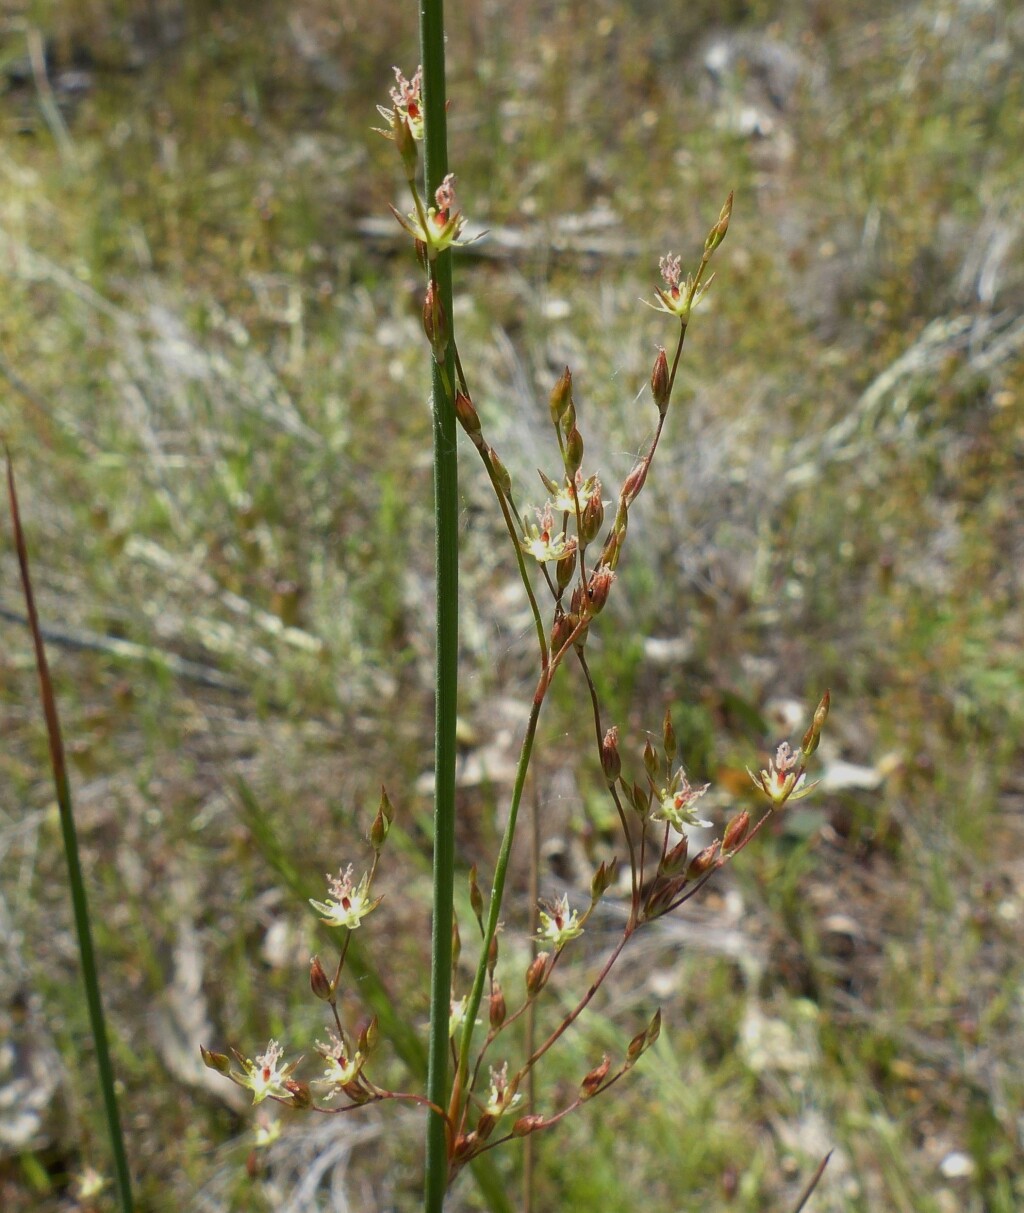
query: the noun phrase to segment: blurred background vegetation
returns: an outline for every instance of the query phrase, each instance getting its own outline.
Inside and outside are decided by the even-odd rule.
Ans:
[[[450,0],[451,153],[467,215],[491,233],[456,260],[460,344],[486,429],[528,500],[540,498],[548,392],[565,362],[573,369],[589,461],[612,486],[627,472],[654,419],[643,385],[667,327],[646,308],[665,251],[692,261],[729,188],[737,202],[710,299],[694,319],[661,465],[633,515],[621,586],[591,640],[594,670],[632,756],[671,705],[691,778],[713,781],[717,822],[750,794],[743,768],[801,729],[825,685],[834,696],[818,794],[796,807],[676,923],[642,937],[583,1030],[553,1056],[547,1107],[662,1006],[667,1030],[629,1081],[539,1142],[538,1209],[786,1210],[824,1151],[836,1150],[812,1207],[822,1213],[1011,1213],[1024,1207],[1024,752],[1024,241],[1024,9],[1008,0],[896,2]],[[144,1210],[414,1210],[419,1189],[421,1118],[387,1110],[352,1118],[283,1118],[283,1138],[248,1169],[249,1120],[235,1090],[198,1066],[198,1042],[256,1053],[273,1033],[307,1054],[322,1020],[307,991],[307,956],[324,945],[295,888],[364,855],[362,839],[384,780],[403,824],[382,875],[387,899],[362,940],[411,1028],[425,1024],[432,700],[429,419],[418,271],[386,209],[404,201],[393,150],[370,132],[397,65],[416,67],[416,5],[391,0],[7,0],[0,15],[0,427],[13,453],[71,760],[130,1153]],[[76,1181],[107,1159],[30,648],[6,522],[0,556],[0,1203],[6,1211],[88,1209]],[[530,620],[485,482],[470,457],[464,465],[462,857],[489,869],[532,675]],[[536,784],[548,888],[581,887],[614,841],[576,673],[567,669],[547,716]],[[521,868],[504,935],[508,990],[521,989],[527,877]],[[588,932],[557,997],[582,984],[617,927],[612,906],[606,928]],[[513,1192],[522,1159],[517,1146],[496,1159]],[[413,1082],[387,1047],[379,1080]],[[462,1181],[451,1208],[481,1207],[472,1181]],[[263,809],[242,811],[240,777]],[[362,1009],[356,982],[345,998],[351,1021]]]

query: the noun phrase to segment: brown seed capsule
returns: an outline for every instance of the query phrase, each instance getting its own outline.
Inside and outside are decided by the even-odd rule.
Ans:
[[[334,1003],[335,993],[334,988],[323,967],[318,956],[313,956],[310,961],[310,983],[313,994],[320,1000],[330,1003]]]
[[[721,843],[716,840],[697,854],[691,862],[687,873],[690,879],[696,879],[720,864],[719,854]]]
[[[546,979],[546,971],[549,958],[549,953],[539,953],[533,960],[526,971],[526,986],[528,995],[535,996],[542,989]]]
[[[734,851],[744,840],[749,832],[750,822],[750,813],[744,810],[729,822],[724,833],[722,844],[722,850],[727,853]]]
[[[517,1119],[514,1123],[511,1131],[513,1136],[518,1137],[524,1137],[544,1127],[545,1121],[543,1116],[538,1114],[527,1114]]]
[[[584,447],[582,436],[575,426],[566,434],[565,467],[568,477],[573,480],[583,461]]]
[[[456,416],[466,433],[472,438],[477,438],[481,432],[481,425],[479,417],[469,396],[459,390],[456,394],[454,405]]]
[[[619,777],[621,770],[621,760],[618,744],[618,727],[613,727],[608,729],[604,737],[601,749],[601,763],[606,778],[609,784],[613,785]]]
[[[435,282],[432,278],[428,285],[423,304],[423,327],[435,359],[438,363],[443,362],[449,339],[448,317]]]
[[[490,996],[489,1007],[489,1022],[492,1029],[500,1028],[504,1022],[507,1014],[506,1002],[499,984],[495,983]]]
[[[616,577],[615,573],[605,565],[600,565],[592,575],[588,587],[589,613],[595,617],[604,608]]]
[[[670,378],[667,358],[664,348],[660,348],[653,369],[651,379],[652,394],[660,415],[664,417],[669,401],[669,394]]]
[[[601,1063],[585,1076],[580,1087],[580,1098],[585,1101],[597,1094],[610,1069],[610,1059],[606,1054]]]

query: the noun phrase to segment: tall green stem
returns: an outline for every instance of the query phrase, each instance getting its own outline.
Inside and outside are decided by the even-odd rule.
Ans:
[[[118,1205],[122,1213],[132,1213],[133,1201],[125,1146],[121,1126],[91,928],[87,897],[79,854],[69,781],[54,689],[50,675],[33,593],[26,545],[21,522],[12,464],[7,454],[8,493],[27,614],[34,647],[65,853],[87,1005],[114,1168]]]
[[[436,556],[436,652],[435,791],[431,987],[431,1014],[427,1096],[434,1105],[446,1107],[448,1096],[448,1028],[451,995],[455,812],[458,610],[458,590],[456,417],[450,386],[455,380],[451,340],[442,366],[433,361],[432,403],[433,419]],[[448,171],[443,0],[421,0],[420,37],[423,76],[425,179],[427,198],[431,198]],[[435,1113],[428,1119],[424,1213],[441,1213],[448,1179],[448,1149],[445,1121]],[[447,250],[436,259],[435,274],[441,303],[453,337],[451,252]]]

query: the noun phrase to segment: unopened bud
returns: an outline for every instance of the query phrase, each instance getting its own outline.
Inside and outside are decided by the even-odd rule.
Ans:
[[[666,353],[664,348],[660,348],[652,371],[651,382],[652,394],[660,415],[664,416],[669,402],[670,388],[670,376]]]
[[[588,606],[590,615],[595,616],[603,609],[606,603],[616,576],[614,572],[602,564],[592,574],[588,587]]]
[[[613,727],[608,729],[602,742],[601,751],[601,761],[603,770],[609,785],[613,785],[619,777],[621,770],[621,758],[618,746],[618,727]]]
[[[571,581],[575,571],[577,560],[577,549],[574,545],[569,551],[556,562],[556,579],[559,595],[563,593]]]
[[[830,693],[827,689],[815,711],[812,722],[804,736],[801,745],[802,753],[805,758],[809,757],[814,753],[818,746],[822,729],[828,717],[830,706]]]
[[[601,1063],[585,1076],[580,1087],[580,1099],[586,1101],[598,1093],[610,1069],[610,1059],[606,1054]]]
[[[227,1075],[230,1070],[230,1060],[226,1055],[212,1051],[201,1045],[200,1050],[202,1059],[205,1065],[210,1068],[223,1075]]]
[[[566,434],[566,445],[564,459],[565,467],[569,479],[573,480],[583,461],[584,447],[582,436],[577,428],[575,426]]]
[[[688,850],[688,837],[684,834],[680,841],[670,850],[666,854],[659,864],[658,872],[667,876],[673,876],[683,871],[686,865]]]
[[[579,621],[574,614],[561,614],[555,618],[551,631],[550,640],[552,650],[557,653],[567,644]]]
[[[618,860],[613,858],[610,862],[602,861],[592,877],[591,886],[591,901],[596,903],[616,880],[618,873]]]
[[[512,486],[511,476],[493,447],[488,447],[488,453],[498,486],[505,497],[510,497]]]
[[[654,780],[658,772],[659,764],[658,757],[649,738],[645,742],[643,754],[643,763],[649,777]]]
[[[373,1015],[369,1021],[358,1034],[357,1043],[357,1049],[364,1057],[368,1057],[376,1048],[380,1036],[378,1015]]]
[[[397,148],[400,154],[407,177],[414,179],[417,166],[418,154],[416,142],[406,115],[395,110],[392,125],[392,130]]]
[[[457,921],[453,917],[452,928],[452,964],[453,970],[457,966],[461,950],[461,939]]]
[[[651,803],[651,793],[649,788],[642,787],[639,783],[634,782],[631,792],[631,798],[634,809],[641,817],[646,817],[649,811]]]
[[[532,997],[539,993],[545,983],[547,966],[549,958],[549,953],[539,953],[533,960],[527,969],[525,982],[528,995]]]
[[[716,840],[697,854],[691,862],[687,874],[690,879],[695,879],[703,875],[712,869],[720,865],[719,853],[721,845],[720,841]]]
[[[431,279],[428,285],[423,306],[423,327],[432,349],[435,361],[439,363],[443,362],[449,339],[448,319],[435,280]]]
[[[670,710],[667,708],[664,720],[663,731],[663,742],[666,759],[670,766],[674,761],[677,750],[677,741]]]
[[[494,983],[489,1002],[489,1022],[492,1029],[497,1029],[501,1027],[505,1020],[507,1012],[506,1002],[499,983]]]
[[[713,251],[722,243],[728,230],[732,211],[734,195],[731,191],[723,207],[718,220],[709,233],[705,243],[705,254]]]
[[[549,403],[552,421],[557,427],[571,402],[572,384],[572,376],[567,366],[552,390]]]
[[[580,541],[585,545],[589,544],[596,539],[604,520],[604,506],[598,489],[587,501],[581,515],[581,528]]]
[[[493,978],[493,973],[498,960],[499,949],[497,932],[491,937],[488,953],[487,968],[489,973]]]
[[[330,1003],[334,1003],[335,993],[334,988],[321,963],[318,956],[313,956],[310,961],[310,983],[313,994],[320,1000]]]
[[[730,853],[736,849],[746,838],[750,827],[750,813],[744,810],[730,821],[725,830],[721,844],[723,852]]]
[[[545,1121],[544,1116],[537,1114],[527,1114],[517,1119],[512,1126],[511,1132],[514,1137],[524,1137],[544,1127]]]
[[[469,396],[458,390],[455,397],[454,405],[456,416],[463,429],[471,438],[476,439],[481,434],[481,423],[477,412]]]
[[[623,484],[620,494],[620,498],[627,506],[633,502],[642,489],[645,483],[650,464],[649,459],[644,459],[629,474]]]
[[[601,563],[614,570],[617,566],[625,537],[627,521],[625,513],[620,511],[621,522],[617,522],[616,527],[607,539],[601,554]]]
[[[301,1109],[309,1108],[312,1104],[312,1096],[308,1083],[296,1080],[287,1080],[284,1084],[285,1089],[289,1092],[292,1106]]]
[[[493,1131],[499,1119],[492,1113],[484,1111],[480,1116],[475,1129],[475,1138],[477,1142],[483,1142],[487,1140]]]

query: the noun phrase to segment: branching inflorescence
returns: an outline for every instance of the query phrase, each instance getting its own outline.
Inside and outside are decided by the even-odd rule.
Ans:
[[[504,521],[536,627],[540,665],[489,899],[485,901],[474,867],[470,873],[470,901],[482,942],[473,983],[467,992],[452,991],[449,1033],[453,1074],[446,1108],[420,1095],[382,1089],[366,1074],[378,1033],[375,1019],[354,1036],[342,1024],[336,1000],[348,943],[344,944],[332,978],[314,956],[310,979],[313,993],[328,1005],[334,1022],[327,1041],[315,1044],[324,1067],[322,1076],[307,1083],[294,1078],[297,1060],[282,1066],[283,1051],[275,1040],[253,1061],[236,1052],[237,1069],[226,1055],[202,1051],[206,1063],[252,1093],[254,1104],[269,1099],[325,1113],[338,1113],[383,1100],[413,1101],[444,1118],[450,1181],[473,1158],[503,1142],[547,1129],[618,1082],[654,1042],[661,1028],[660,1011],[635,1035],[617,1062],[606,1056],[581,1080],[575,1095],[551,1113],[523,1106],[527,1077],[588,1006],[634,934],[688,901],[751,842],[772,815],[811,790],[804,777],[830,709],[826,691],[798,748],[782,743],[768,768],[750,776],[769,802],[758,820],[742,810],[727,823],[720,837],[691,856],[688,831],[711,824],[700,817],[700,801],[708,786],[692,784],[679,760],[671,714],[664,717],[659,747],[645,741],[639,780],[624,774],[618,727],[606,725],[587,657],[588,632],[612,594],[627,538],[630,511],[645,486],[664,430],[691,312],[712,283],[709,263],[728,232],[733,200],[731,193],[708,234],[696,270],[684,276],[679,256],[662,256],[653,308],[675,320],[675,346],[671,357],[660,348],[649,381],[658,418],[653,437],[617,492],[610,526],[603,532],[608,505],[599,475],[584,468],[585,449],[568,367],[550,393],[550,416],[560,463],[556,475],[540,474],[548,498],[529,520],[499,454],[489,445],[441,300],[434,264],[439,254],[461,241],[465,221],[449,174],[428,203],[420,186],[418,145],[423,133],[420,71],[408,81],[398,69],[382,133],[396,144],[413,201],[412,212],[393,210],[428,274],[422,326],[459,422],[481,458]],[[526,969],[518,1004],[512,1010],[497,977],[499,918],[514,834],[541,710],[556,673],[567,657],[577,662],[589,694],[597,758],[620,824],[628,869],[628,915],[620,936],[588,987],[545,1039],[514,1064],[509,1029],[537,1003],[566,949],[582,934],[602,897],[620,882],[618,861],[602,862],[592,876],[588,906],[572,908],[567,894],[541,905],[535,941],[539,950]],[[371,893],[394,810],[384,792],[370,832],[373,866],[356,882],[351,867],[328,879],[328,898],[311,902],[326,924],[344,929],[346,942],[381,901]],[[456,382],[446,382],[450,344]],[[542,612],[537,591],[551,599],[550,614]]]

